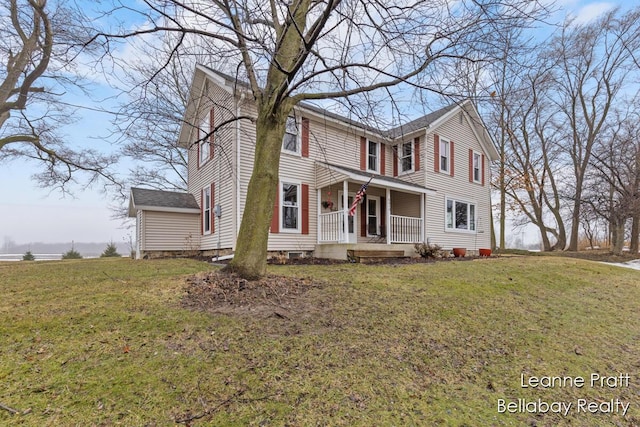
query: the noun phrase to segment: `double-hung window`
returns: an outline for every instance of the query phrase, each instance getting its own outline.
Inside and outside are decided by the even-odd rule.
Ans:
[[[446,229],[452,231],[476,231],[476,208],[474,204],[452,199],[446,199]]]
[[[283,143],[282,147],[283,151],[288,153],[295,154],[300,154],[300,146],[298,136],[299,135],[297,122],[295,118],[291,116],[287,118],[285,126],[285,133],[283,139]]]
[[[369,140],[367,143],[367,170],[375,172],[378,172],[379,170],[380,144]]]
[[[482,181],[482,161],[481,154],[474,152],[473,151],[472,164],[472,171],[473,181],[477,183],[481,183]]]
[[[450,142],[441,138],[440,141],[439,153],[440,161],[439,165],[440,167],[439,169],[441,172],[450,173],[451,168],[450,167],[450,160],[451,162],[450,153]]]
[[[207,234],[211,232],[211,207],[212,209],[211,202],[212,200],[211,187],[205,187],[202,192],[202,219],[203,223],[202,226],[203,234]]]
[[[199,130],[198,134],[199,134],[198,146],[199,150],[199,160],[200,166],[208,161],[210,157],[211,151],[210,143],[211,137],[210,133],[212,128],[211,123],[211,115],[208,111],[203,118],[200,123]]]
[[[301,221],[300,217],[301,211],[300,184],[282,182],[281,191],[281,231],[300,232],[300,225]]]
[[[411,142],[406,142],[401,145],[401,151],[398,157],[400,164],[400,169],[401,173],[411,172],[414,168],[413,163],[413,148],[414,144]]]

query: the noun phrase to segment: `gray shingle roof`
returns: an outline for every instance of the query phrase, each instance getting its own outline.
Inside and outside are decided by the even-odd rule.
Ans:
[[[330,167],[348,174],[359,176],[362,176],[375,179],[377,183],[381,183],[383,184],[388,183],[398,185],[396,186],[413,187],[417,191],[422,192],[427,191],[435,193],[436,190],[397,178],[384,175],[373,174],[368,172],[365,172],[361,170],[333,164],[326,162],[316,161],[316,164],[325,167]]]
[[[374,127],[316,106],[302,101],[299,106],[323,115],[371,132],[378,133],[379,135],[393,139],[427,127],[441,117],[461,104],[454,103],[399,126],[388,130],[377,129]],[[248,83],[216,70],[205,65],[200,64],[202,67],[224,79],[230,84],[237,84],[245,88],[249,87]]]
[[[199,206],[193,194],[187,193],[168,191],[144,189],[140,188],[131,188],[131,202],[134,207],[154,207],[163,208],[186,209],[199,209]]]

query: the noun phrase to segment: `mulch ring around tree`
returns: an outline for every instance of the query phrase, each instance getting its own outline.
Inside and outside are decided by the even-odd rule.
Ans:
[[[270,274],[256,281],[249,281],[236,275],[220,271],[211,271],[196,274],[186,279],[185,294],[182,299],[182,305],[187,308],[215,313],[220,313],[232,315],[247,315],[264,318],[273,317],[285,320],[291,320],[316,311],[326,309],[320,301],[312,301],[305,296],[310,290],[322,288],[327,284],[310,278],[289,277]]]

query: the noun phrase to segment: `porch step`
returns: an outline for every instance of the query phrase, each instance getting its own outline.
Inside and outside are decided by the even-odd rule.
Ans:
[[[384,258],[404,258],[406,253],[402,250],[347,250],[347,255],[348,259],[352,260],[359,263],[373,262],[377,259]]]

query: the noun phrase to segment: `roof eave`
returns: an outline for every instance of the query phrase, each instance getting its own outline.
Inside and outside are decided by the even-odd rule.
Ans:
[[[364,172],[362,173],[358,173],[346,170],[337,166],[321,162],[317,162],[318,165],[325,167],[332,171],[346,176],[350,181],[362,183],[367,183],[371,178],[371,184],[376,186],[387,187],[393,189],[416,194],[434,195],[438,194],[435,190],[420,186],[389,181],[384,179],[384,176],[375,175],[372,177]]]

